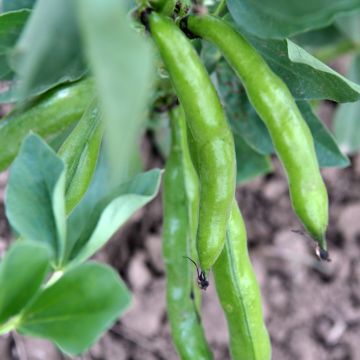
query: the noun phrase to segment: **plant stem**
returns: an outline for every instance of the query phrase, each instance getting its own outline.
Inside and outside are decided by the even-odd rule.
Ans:
[[[19,315],[12,318],[4,324],[2,325],[0,325],[0,335],[3,335],[17,328],[17,327],[20,323],[21,319],[21,316]]]
[[[226,9],[226,0],[220,0],[220,2],[214,12],[213,15],[218,17],[222,16]]]

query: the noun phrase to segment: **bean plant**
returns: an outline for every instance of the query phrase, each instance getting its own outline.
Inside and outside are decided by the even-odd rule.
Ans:
[[[66,354],[75,355],[85,352],[118,320],[131,303],[131,293],[116,270],[91,259],[136,211],[151,201],[162,188],[163,212],[162,239],[166,281],[167,316],[175,349],[180,359],[214,359],[202,325],[201,299],[209,285],[215,287],[228,324],[230,353],[233,360],[271,360],[271,343],[263,315],[260,290],[249,257],[245,222],[240,211],[247,204],[235,197],[235,187],[272,171],[272,157],[278,157],[288,181],[290,202],[303,228],[301,232],[320,261],[331,261],[331,246],[326,240],[329,200],[320,167],[347,167],[350,163],[348,156],[360,149],[359,117],[360,75],[359,0],[305,0],[301,2],[273,0],[258,2],[246,0],[197,1],[183,0],[3,0],[0,18],[0,78],[3,84],[0,103],[11,105],[11,110],[0,122],[0,171],[9,171],[5,200],[5,213],[12,230],[13,240],[0,262],[0,335],[12,332],[48,339]],[[144,169],[139,145],[145,131],[165,160],[165,169]],[[332,133],[315,114],[319,101],[324,99],[346,104],[338,105]],[[329,61],[346,53],[352,62],[347,78],[328,66]],[[214,284],[208,277],[213,272]]]

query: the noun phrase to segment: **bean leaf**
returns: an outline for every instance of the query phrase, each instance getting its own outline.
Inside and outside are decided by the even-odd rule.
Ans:
[[[18,330],[23,334],[46,338],[54,342],[64,351],[71,354],[79,354],[91,346],[100,336],[106,330],[112,325],[120,314],[128,307],[130,300],[130,295],[126,287],[114,270],[107,266],[95,263],[87,263],[75,267],[68,271],[57,281],[52,285],[45,288],[34,300],[22,315]]]
[[[59,260],[63,255],[65,248],[65,238],[66,232],[64,190],[65,182],[65,171],[63,162],[45,142],[41,138],[34,134],[30,134],[25,139],[23,143],[18,156],[13,163],[6,192],[6,214],[10,223],[20,235],[26,239],[48,245],[52,249],[55,259]]]
[[[49,269],[49,252],[47,248],[41,244],[30,242],[16,242],[6,254],[0,265],[0,323],[3,323],[13,316],[17,315],[29,302],[38,291]]]
[[[360,9],[360,0],[338,0],[334,1],[322,0],[304,0],[300,1],[292,0],[288,1],[278,0],[264,0],[260,1],[246,0],[227,0],[228,9],[238,25],[247,31],[259,37],[283,39],[292,35],[314,29],[320,28],[330,24],[337,15]]]

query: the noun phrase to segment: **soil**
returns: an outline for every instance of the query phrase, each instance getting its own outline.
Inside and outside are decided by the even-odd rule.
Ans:
[[[238,188],[237,197],[247,224],[250,252],[255,271],[262,290],[264,311],[272,342],[274,360],[355,360],[360,358],[360,155],[352,158],[352,165],[345,169],[324,169],[323,174],[329,191],[330,201],[330,222],[328,234],[331,263],[321,263],[315,258],[313,241],[292,231],[301,227],[291,208],[285,178],[278,161],[274,159],[275,172]],[[170,338],[165,306],[165,282],[161,251],[162,206],[160,194],[153,202],[141,210],[122,228],[96,257],[117,269],[132,291],[134,296],[131,308],[87,353],[79,357],[66,357],[47,341],[25,337],[15,334],[0,337],[0,360],[45,360],[84,359],[89,360],[169,360],[178,359]],[[216,360],[229,360],[226,324],[212,283],[208,290],[203,295],[203,320],[208,339],[213,349]],[[3,193],[7,175],[0,174],[0,256],[9,245],[10,231],[4,216]],[[147,162],[149,166],[162,166],[162,160],[149,141],[144,141],[144,152],[150,154]]]

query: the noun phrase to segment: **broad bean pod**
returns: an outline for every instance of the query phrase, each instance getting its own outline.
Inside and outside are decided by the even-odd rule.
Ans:
[[[77,82],[57,87],[43,95],[29,108],[24,111],[19,112],[15,111],[11,113],[0,122],[0,143],[2,147],[0,154],[0,172],[8,167],[15,157],[25,136],[31,131],[43,136],[53,135],[65,129],[74,122],[78,121],[89,104],[93,96],[94,87],[92,79],[88,78]]]
[[[195,241],[198,215],[199,195],[199,187],[198,178],[190,158],[186,134],[187,130],[183,112],[180,106],[171,111],[170,121],[172,142],[169,156],[166,163],[164,178],[163,201],[164,216],[163,229],[163,256],[165,265],[167,284],[166,288],[167,298],[167,309],[172,335],[177,351],[181,358],[185,360],[202,359],[213,359],[205,338],[195,299],[199,296],[199,290],[194,285],[194,274],[192,264],[182,256],[188,256],[196,259]]]
[[[269,130],[276,151],[285,169],[288,178],[291,201],[294,209],[299,218],[307,230],[320,246],[320,257],[328,260],[327,245],[325,235],[328,222],[328,195],[319,168],[311,133],[286,84],[272,71],[264,60],[257,52],[233,26],[220,19],[210,16],[191,16],[183,20],[182,26],[193,34],[213,43],[221,50],[226,59],[242,81],[250,101]]]
[[[85,112],[73,130],[63,143],[58,151],[59,156],[64,160],[66,167],[66,186],[65,190],[66,200],[66,212],[70,213],[79,202],[89,186],[95,170],[103,135],[103,129],[100,111],[96,101],[94,101]]]
[[[228,225],[224,249],[213,267],[216,287],[221,304],[226,316],[230,338],[230,347],[231,355],[233,360],[271,360],[271,346],[268,333],[263,318],[260,292],[254,272],[248,255],[246,229],[242,216],[235,200],[234,200]]]
[[[236,164],[233,138],[217,94],[204,67],[201,62],[196,52],[187,38],[171,20],[153,12],[148,16],[150,32],[158,47],[161,56],[176,92],[183,107],[191,134],[194,140],[196,157],[194,161],[201,185],[200,192],[199,221],[197,235],[197,247],[201,269],[205,271],[210,269],[219,255],[224,245],[227,222],[230,214],[231,205],[235,189]]]

